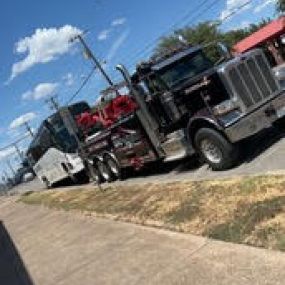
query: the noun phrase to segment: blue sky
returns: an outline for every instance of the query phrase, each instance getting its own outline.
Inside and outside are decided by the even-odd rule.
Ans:
[[[68,45],[65,38],[78,32],[90,28],[90,32],[86,35],[86,39],[94,52],[102,62],[107,60],[107,68],[112,77],[117,78],[118,74],[112,68],[119,62],[126,64],[129,68],[133,68],[136,61],[144,59],[152,49],[144,50],[146,46],[154,47],[153,42],[177,22],[177,27],[197,24],[198,21],[217,19],[225,16],[247,0],[216,0],[215,6],[211,5],[212,0],[207,1],[205,6],[200,5],[205,1],[197,0],[153,0],[136,1],[126,0],[52,0],[46,1],[24,0],[1,1],[0,34],[1,39],[0,58],[1,63],[0,82],[0,94],[1,98],[0,111],[0,148],[6,145],[24,133],[24,129],[18,126],[25,117],[31,119],[31,124],[35,129],[43,118],[51,113],[44,101],[51,94],[57,94],[60,103],[64,103],[77,89],[86,75],[90,70],[92,64],[82,57],[80,45]],[[274,16],[274,0],[253,0],[241,13],[231,18],[222,25],[224,30],[245,26],[262,18]],[[90,103],[94,102],[100,90],[106,86],[100,75],[95,74],[76,100],[86,100]],[[0,159],[6,154],[0,151]]]

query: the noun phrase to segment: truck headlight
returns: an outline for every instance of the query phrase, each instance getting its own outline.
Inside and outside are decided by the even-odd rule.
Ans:
[[[277,69],[273,69],[273,72],[275,76],[278,80],[284,80],[285,78],[285,68],[275,68]]]
[[[217,104],[214,108],[213,106],[213,111],[214,115],[219,116],[225,115],[226,114],[238,108],[237,103],[232,100],[228,100],[224,101],[218,105]]]

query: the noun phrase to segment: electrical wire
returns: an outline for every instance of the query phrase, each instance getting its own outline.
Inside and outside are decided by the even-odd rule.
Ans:
[[[76,92],[70,97],[66,103],[66,105],[68,105],[78,96],[81,91],[86,85],[89,81],[97,68],[95,66],[91,69],[90,73],[87,76],[83,81],[82,83]]]
[[[252,0],[250,0],[238,6],[233,8],[234,9],[230,9],[233,11],[230,11],[228,15],[221,19],[220,22],[222,23],[235,15],[241,10],[247,6],[252,2],[254,1]]]
[[[19,138],[13,142],[9,144],[4,147],[2,147],[0,148],[0,152],[12,147],[17,144],[29,137],[31,136],[28,134],[25,135]]]
[[[192,14],[196,15],[188,19],[186,23],[189,23],[190,21],[194,21],[193,22],[203,14],[207,12],[217,4],[217,2],[222,1],[220,0],[213,0],[215,1],[208,0],[204,0],[203,2],[193,8],[189,11],[179,20],[177,22],[173,24],[164,32],[161,35],[150,42],[143,48],[134,53],[133,56],[128,58],[129,62],[133,64],[133,60],[149,52],[162,37],[165,36],[171,32],[176,28],[179,26],[181,26],[190,15]],[[200,11],[200,9],[204,7],[206,5],[207,5],[197,16],[196,13]]]
[[[194,10],[198,12],[198,14],[186,21],[185,20],[188,16],[190,13],[188,12],[181,20],[183,19],[183,21],[180,21],[171,26],[168,30],[168,32],[172,31],[173,29],[183,22],[185,22],[185,24],[189,24],[190,22],[194,22],[198,19],[204,14],[207,13],[215,8],[217,3],[220,0],[215,0],[210,2],[208,1],[203,1],[199,7],[201,8],[201,7],[205,6],[203,10],[202,9],[199,13],[199,8]],[[137,60],[137,58],[148,53],[150,49],[154,47],[155,43],[161,39],[161,37],[165,36],[166,32],[162,34],[161,35],[161,36],[157,38],[153,41],[146,45],[145,48],[140,50],[131,57],[128,58],[128,63],[129,65],[133,64],[134,60]],[[221,24],[238,13],[245,7],[250,4],[254,0],[250,0],[240,5],[235,7],[230,10],[228,15],[227,15],[218,22]],[[210,4],[206,6],[205,7],[206,4]]]

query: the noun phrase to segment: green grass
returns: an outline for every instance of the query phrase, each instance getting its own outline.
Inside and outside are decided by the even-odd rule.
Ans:
[[[188,181],[156,184],[149,183],[130,186],[108,186],[105,192],[101,192],[95,189],[87,189],[81,188],[70,191],[58,191],[30,192],[22,196],[19,201],[33,205],[41,204],[50,208],[82,211],[100,216],[152,226],[160,227],[208,237],[225,241],[246,244],[285,251],[285,176],[272,176],[247,177],[213,181],[195,182]]]

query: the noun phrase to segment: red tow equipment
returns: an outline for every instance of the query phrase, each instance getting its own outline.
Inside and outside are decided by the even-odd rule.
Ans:
[[[137,105],[131,97],[127,95],[119,95],[114,99],[107,104],[102,110],[98,111],[94,114],[92,114],[89,112],[82,113],[81,115],[77,116],[76,121],[79,127],[85,132],[86,132],[92,128],[97,124],[101,124],[105,128],[109,127],[119,119],[122,117],[131,113],[137,109]]]

